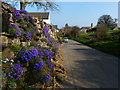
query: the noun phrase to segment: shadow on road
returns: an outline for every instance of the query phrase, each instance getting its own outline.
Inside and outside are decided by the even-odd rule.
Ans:
[[[64,49],[65,67],[68,69],[69,73],[68,71],[68,81],[71,81],[69,78],[72,78],[73,83],[66,83],[67,86],[72,86],[80,88],[118,88],[118,60],[120,60],[120,58],[115,57],[110,55],[94,49],[90,48],[89,47],[84,45],[80,43],[80,44],[76,42],[72,41],[70,41],[70,42],[64,45]],[[71,74],[69,74],[70,71]]]

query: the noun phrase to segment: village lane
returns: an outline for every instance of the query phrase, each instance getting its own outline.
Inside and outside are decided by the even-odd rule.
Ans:
[[[120,60],[120,58],[104,53],[95,49],[89,47],[81,43],[75,42],[77,41],[69,40],[68,43],[64,43],[63,46],[64,64],[64,66],[67,72],[67,76],[66,81],[62,84],[64,88],[118,88],[118,60]]]

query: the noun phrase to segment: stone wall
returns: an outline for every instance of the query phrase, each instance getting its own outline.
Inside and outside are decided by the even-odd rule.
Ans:
[[[1,41],[0,42],[2,46],[2,69],[3,81],[2,86],[7,89],[10,88],[53,88],[58,87],[60,82],[64,79],[65,75],[65,71],[62,64],[58,63],[62,61],[62,60],[58,58],[61,58],[60,51],[60,46],[58,38],[57,39],[56,29],[54,29],[52,25],[46,23],[36,18],[29,16],[27,11],[23,10],[15,10],[17,9],[10,7],[12,6],[3,2],[2,3],[2,20],[3,18],[2,25],[3,29],[0,37]]]

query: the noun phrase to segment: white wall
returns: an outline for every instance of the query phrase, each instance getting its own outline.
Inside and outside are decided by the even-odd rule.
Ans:
[[[44,19],[42,20],[48,24],[50,24],[50,13],[48,19]]]

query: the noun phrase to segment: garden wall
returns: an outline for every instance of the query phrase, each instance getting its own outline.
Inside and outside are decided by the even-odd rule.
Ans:
[[[65,71],[63,67],[59,62],[61,62],[60,47],[59,41],[57,37],[56,30],[57,29],[54,29],[52,25],[46,24],[42,21],[39,21],[36,17],[36,19],[30,16],[27,11],[23,10],[17,10],[10,5],[6,3],[2,2],[2,32],[0,37],[1,41],[2,49],[2,78],[3,82],[2,83],[2,87],[7,89],[10,88],[54,88],[58,86],[60,82],[64,79],[65,75]]]

